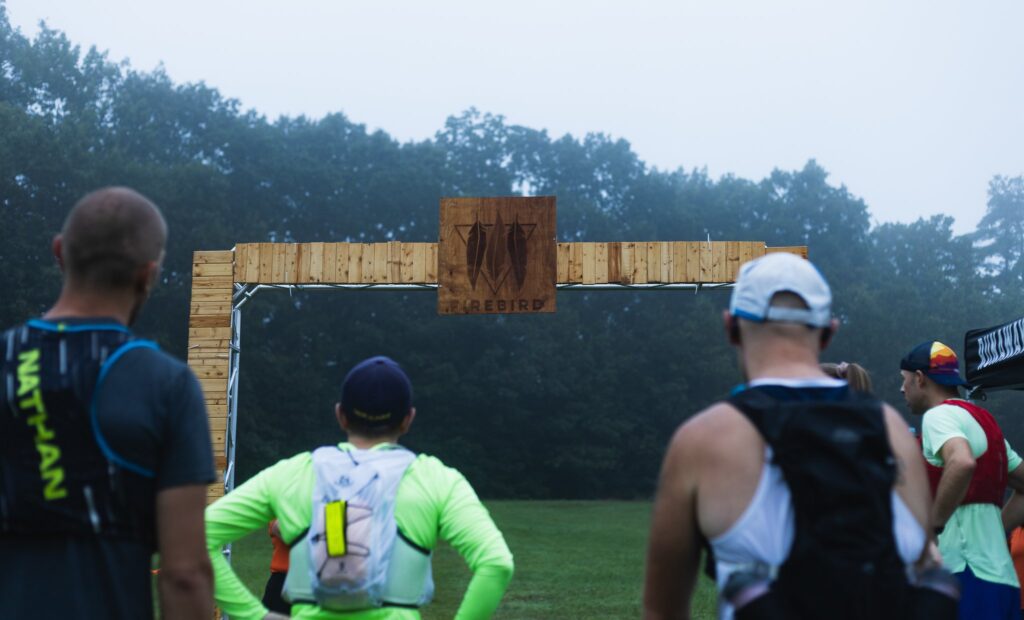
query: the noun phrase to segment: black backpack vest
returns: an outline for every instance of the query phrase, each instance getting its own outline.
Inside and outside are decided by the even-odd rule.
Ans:
[[[792,496],[795,519],[795,533],[792,548],[771,585],[770,603],[775,612],[764,615],[738,612],[736,617],[839,618],[879,620],[913,618],[918,604],[916,589],[910,582],[893,535],[892,491],[897,474],[895,461],[889,445],[881,403],[877,399],[851,390],[848,399],[835,401],[780,401],[759,388],[751,388],[734,395],[728,401],[748,418],[773,450],[773,460],[781,469]]]
[[[34,320],[2,334],[0,366],[0,536],[98,536],[141,541],[152,547],[154,543],[154,472],[126,460],[113,451],[102,435],[95,411],[96,396],[110,367],[127,351],[140,347],[157,348],[151,341],[134,340],[127,329],[114,324],[75,325]]]

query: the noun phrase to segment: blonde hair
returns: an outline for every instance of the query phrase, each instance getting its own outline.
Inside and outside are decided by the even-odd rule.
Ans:
[[[873,391],[872,381],[867,370],[858,364],[853,363],[842,362],[838,364],[832,363],[824,363],[820,364],[821,369],[827,374],[835,378],[846,380],[852,389],[863,392],[870,393]]]

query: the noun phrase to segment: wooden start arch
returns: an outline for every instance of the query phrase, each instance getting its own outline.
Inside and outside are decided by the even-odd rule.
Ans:
[[[439,243],[377,243],[239,243],[231,250],[194,252],[187,361],[201,383],[208,412],[217,471],[222,481],[210,486],[207,499],[210,503],[234,487],[241,309],[253,295],[264,289],[318,288],[415,290],[436,291],[438,287]],[[553,244],[556,255],[557,290],[694,289],[731,287],[742,263],[772,252],[790,252],[807,258],[807,246],[768,247],[761,241],[570,242]]]

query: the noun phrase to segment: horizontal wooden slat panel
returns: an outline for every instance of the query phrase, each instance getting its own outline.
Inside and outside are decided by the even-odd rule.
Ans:
[[[342,284],[375,283],[416,283],[435,284],[437,280],[437,243],[408,243],[393,241],[380,243],[280,243],[238,244],[234,252],[236,266],[233,278],[213,281],[213,277],[227,276],[229,272],[223,270],[216,275],[203,271],[204,287],[219,285],[233,294],[231,286],[234,282],[276,284],[338,283]],[[202,296],[201,301],[212,301],[218,299],[212,294]],[[197,265],[195,269],[205,269],[206,265]]]
[[[205,315],[191,316],[190,319],[189,326],[193,328],[204,327],[230,327],[231,315],[229,314],[225,314],[223,315]]]
[[[225,250],[221,251],[193,251],[193,264],[213,264],[217,263],[221,264],[225,263],[229,264],[234,262],[234,252],[230,250]]]
[[[227,260],[245,261],[235,272],[242,283],[436,283],[436,244],[392,242],[378,243],[316,243],[301,244],[264,243],[238,244],[235,251],[196,252],[193,283],[195,289],[221,289],[217,291],[195,291],[193,301],[229,303],[234,280]],[[807,257],[807,246],[786,246],[766,248],[762,242],[693,241],[689,242],[629,242],[617,245],[589,242],[561,242],[555,247],[558,283],[602,283],[606,282],[641,283],[732,282],[740,265],[767,252],[787,252]]]
[[[217,276],[193,277],[192,282],[193,289],[224,289],[231,290],[232,286],[235,281],[233,277],[229,276]]]
[[[230,328],[191,328],[189,331],[189,338],[202,338],[229,339],[231,336],[231,332]]]
[[[227,378],[227,366],[226,364],[222,366],[193,366],[192,369],[197,378],[203,379],[206,378]]]
[[[232,307],[231,302],[219,302],[206,301],[202,302],[197,302],[190,304],[190,313],[193,315],[213,315],[230,314]]]
[[[190,351],[196,350],[218,352],[227,352],[230,344],[230,339],[204,339],[196,338],[191,340],[190,338],[188,346]]]
[[[207,378],[205,379],[199,379],[200,386],[204,393],[211,392],[217,392],[222,391],[226,393],[227,387],[227,382],[226,378]]]
[[[233,266],[229,263],[201,263],[194,264],[192,273],[193,277],[233,276]]]
[[[228,360],[226,359],[221,360],[213,359],[196,359],[193,365],[190,361],[190,366],[201,367],[208,369],[212,367],[221,367],[226,369],[228,366]]]
[[[207,302],[232,304],[232,289],[226,288],[207,289],[201,288],[196,288],[192,290],[190,297],[190,303],[202,303]]]
[[[227,405],[207,404],[207,412],[211,420],[221,418],[226,419],[227,415]]]
[[[230,355],[227,350],[223,350],[208,348],[196,348],[194,349],[188,349],[188,355],[189,363],[191,364],[193,360],[208,360],[215,359],[228,360]]]

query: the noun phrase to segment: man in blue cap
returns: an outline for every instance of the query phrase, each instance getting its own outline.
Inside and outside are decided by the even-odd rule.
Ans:
[[[960,398],[959,389],[966,384],[960,374],[957,356],[951,348],[938,341],[928,341],[918,345],[901,360],[902,392],[912,413],[923,416],[921,424],[922,447],[933,496],[931,519],[944,563],[961,581],[960,618],[1020,618],[1019,583],[1008,551],[1001,511],[1007,485],[1018,491],[1024,490],[1024,469],[1021,458],[1009,445],[992,415],[985,409]]]
[[[215,600],[233,618],[274,618],[255,595],[248,591],[219,552],[222,546],[263,528],[277,517],[282,539],[291,546],[289,567],[284,586],[284,598],[291,602],[291,618],[363,620],[414,620],[420,617],[418,608],[428,603],[434,593],[429,559],[440,540],[447,540],[466,561],[473,574],[456,617],[468,619],[489,618],[497,607],[512,576],[513,560],[503,536],[463,475],[431,455],[415,455],[397,443],[409,430],[416,416],[411,382],[401,367],[389,357],[377,356],[357,364],[346,376],[333,414],[349,441],[294,455],[262,471],[206,509],[207,543],[215,574]]]

